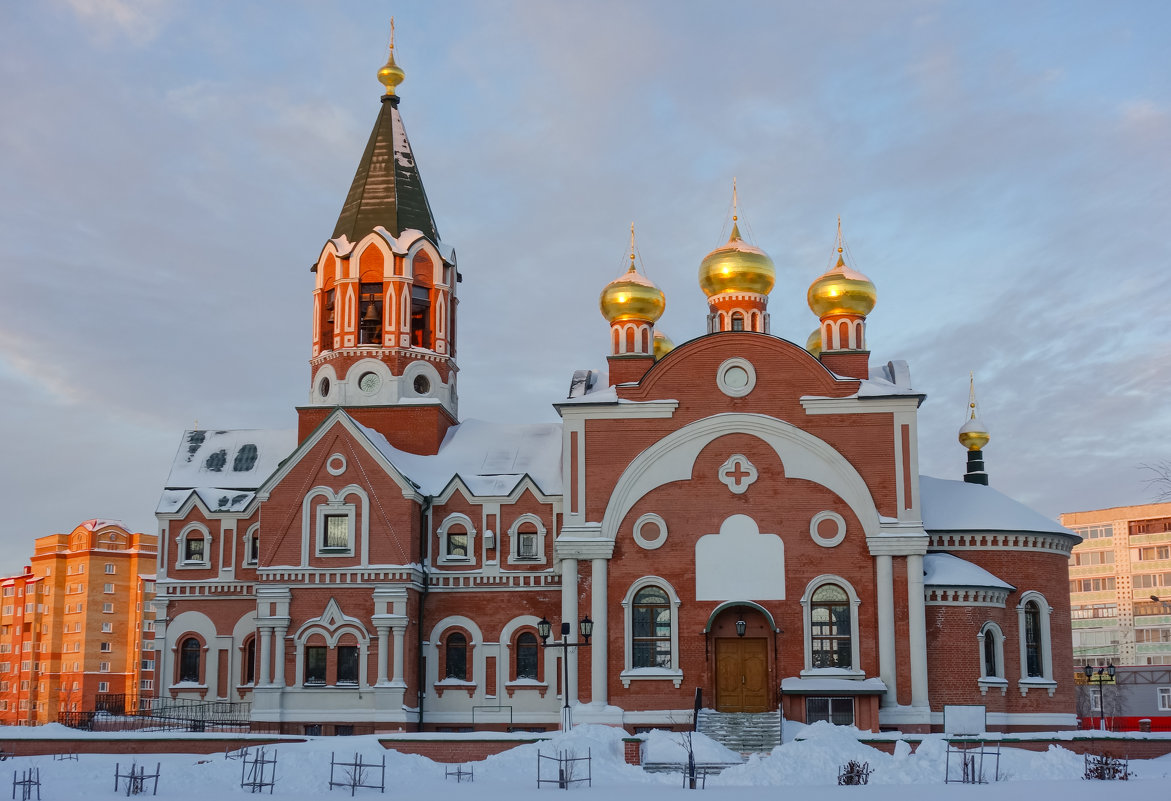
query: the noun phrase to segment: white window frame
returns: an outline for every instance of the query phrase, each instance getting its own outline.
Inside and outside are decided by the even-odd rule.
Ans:
[[[98,687],[98,692],[103,693],[109,693],[109,682],[99,682]]]
[[[259,531],[259,522],[250,527],[246,533],[244,539],[244,547],[243,564],[247,566],[258,566],[258,547],[257,550],[256,558],[253,558],[254,543],[258,543]]]
[[[99,662],[99,672],[104,672],[102,673],[110,672],[111,666],[111,662]]]
[[[830,675],[847,678],[856,677],[861,679],[866,673],[858,667],[861,663],[860,652],[859,608],[861,601],[852,584],[840,576],[829,574],[823,574],[810,581],[800,599],[802,609],[804,666],[800,677],[814,677]],[[840,668],[812,668],[812,639],[811,598],[818,588],[827,584],[836,584],[846,591],[850,610],[851,640],[851,667],[846,673]]]
[[[102,611],[104,613],[114,613],[114,605],[111,603],[104,603]]]
[[[184,527],[176,539],[177,547],[176,569],[205,569],[210,567],[210,556],[212,548],[212,542],[210,530],[204,525],[199,523],[191,523]],[[188,538],[194,534],[198,534],[203,538],[204,544],[203,561],[186,560]]]
[[[1020,678],[1018,684],[1022,697],[1032,688],[1046,689],[1051,697],[1054,693],[1058,683],[1053,679],[1052,658],[1052,646],[1050,629],[1051,617],[1051,608],[1044,596],[1035,590],[1030,590],[1023,593],[1016,608],[1017,612]],[[1026,633],[1025,628],[1025,607],[1030,601],[1035,602],[1039,608],[1042,657],[1042,677],[1028,677]]]
[[[104,570],[105,574],[112,575],[116,573],[116,567],[114,563],[105,563],[105,567]]]
[[[356,520],[356,510],[355,505],[341,501],[329,501],[317,505],[316,512],[316,555],[326,557],[350,557],[354,555]],[[345,517],[347,521],[347,547],[326,547],[326,517]]]
[[[508,529],[509,547],[508,564],[545,564],[547,560],[545,541],[547,530],[538,516],[530,513],[526,513],[517,518]],[[524,524],[533,524],[536,528],[536,555],[532,557],[525,557],[520,555],[520,545],[521,533],[519,529]]]
[[[676,688],[680,687],[684,677],[680,664],[679,639],[678,627],[681,602],[679,596],[670,582],[658,576],[643,576],[632,583],[622,601],[623,615],[624,670],[619,674],[624,687],[628,689],[632,680],[671,680]],[[671,660],[672,668],[633,668],[633,600],[639,591],[650,586],[654,586],[665,591],[672,607],[671,622]]]
[[[445,518],[438,529],[438,550],[436,564],[467,564],[475,562],[476,549],[475,545],[476,529],[470,517],[461,513],[452,513]],[[462,525],[466,530],[468,540],[466,556],[448,556],[448,542],[447,538],[449,529],[456,524]]]
[[[1171,711],[1171,687],[1158,687],[1157,690],[1158,710],[1162,711]]]
[[[108,622],[101,622],[101,633],[112,633],[112,623]]]
[[[1004,635],[999,625],[992,621],[987,621],[982,627],[977,636],[980,673],[978,683],[982,695],[986,694],[989,689],[1000,689],[1002,696],[1007,692],[1008,683],[1005,673],[1004,648]],[[985,664],[984,653],[987,637],[993,638],[995,653],[996,666],[998,671],[997,675],[987,675],[985,671]]]

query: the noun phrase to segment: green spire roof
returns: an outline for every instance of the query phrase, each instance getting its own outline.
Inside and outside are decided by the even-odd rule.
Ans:
[[[438,233],[398,108],[398,96],[383,96],[381,109],[357,170],[333,234],[333,239],[344,235],[352,242],[357,242],[380,224],[396,237],[405,229],[418,229],[434,242],[439,242]]]

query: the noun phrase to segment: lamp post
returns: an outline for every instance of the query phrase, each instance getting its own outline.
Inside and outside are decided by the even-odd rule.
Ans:
[[[537,625],[539,635],[544,648],[557,648],[562,650],[563,680],[562,690],[564,702],[561,717],[561,728],[564,733],[572,729],[572,712],[569,702],[569,689],[568,648],[589,647],[589,639],[592,634],[593,622],[587,615],[579,623],[579,630],[584,642],[569,642],[568,637],[570,633],[570,623],[564,621],[560,624],[561,642],[548,642],[552,629],[552,625],[548,619],[543,618]]]
[[[1095,669],[1089,664],[1085,665],[1084,669],[1084,673],[1088,682],[1097,681],[1099,689],[1099,708],[1101,720],[1100,726],[1102,731],[1106,730],[1104,711],[1104,695],[1102,687],[1104,681],[1103,672],[1113,681],[1116,671],[1114,664],[1108,662],[1106,668],[1098,667],[1096,673],[1095,679]]]

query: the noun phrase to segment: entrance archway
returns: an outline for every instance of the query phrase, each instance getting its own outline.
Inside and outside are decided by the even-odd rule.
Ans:
[[[767,612],[755,604],[727,604],[715,613],[709,622],[708,631],[713,643],[714,706],[719,712],[764,712],[774,708],[772,650],[771,643],[776,631]],[[743,635],[739,632],[737,623],[743,621]]]

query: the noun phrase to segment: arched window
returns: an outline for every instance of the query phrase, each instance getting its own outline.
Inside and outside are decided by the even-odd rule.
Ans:
[[[1037,601],[1029,601],[1024,606],[1023,620],[1024,624],[1025,656],[1026,676],[1030,678],[1045,678],[1044,665],[1044,645],[1041,634],[1041,612]]]
[[[445,678],[451,678],[466,681],[468,676],[467,667],[467,654],[468,648],[466,636],[459,632],[454,632],[448,635],[445,645]]]
[[[983,676],[998,676],[1000,669],[997,657],[995,639],[986,633],[984,637],[983,654]]]
[[[845,590],[836,584],[825,584],[814,591],[810,603],[811,629],[811,658],[813,668],[852,668],[852,656],[850,599]]]
[[[360,651],[358,646],[352,636],[347,635],[348,644],[339,644],[336,649],[336,683],[340,685],[356,685],[359,681]]]
[[[996,623],[989,621],[983,625],[978,635],[980,654],[980,664],[981,670],[978,682],[982,693],[986,693],[989,688],[999,688],[1003,695],[1007,690],[1007,681],[1005,677],[1004,650],[1004,638],[1000,628]]]
[[[536,636],[530,632],[523,632],[517,637],[515,646],[516,678],[521,679],[538,679],[539,649]]]
[[[468,534],[463,525],[459,524],[453,524],[447,531],[445,547],[445,556],[448,558],[456,558],[463,559],[468,557]]]
[[[327,648],[325,644],[314,644],[304,646],[304,676],[303,683],[307,686],[318,686],[325,685],[327,680]],[[314,635],[318,643],[322,641],[320,635]]]
[[[196,637],[188,637],[181,642],[180,651],[179,682],[193,682],[198,683],[200,679],[200,664],[202,644]]]
[[[413,260],[413,284],[411,288],[411,346],[422,348],[433,348],[431,317],[431,287],[433,275],[433,268],[430,260],[425,253],[417,253]]]
[[[632,668],[672,668],[671,633],[671,602],[664,590],[656,586],[647,586],[638,591],[634,598],[632,606]]]
[[[535,525],[529,521],[521,524],[517,532],[516,547],[517,551],[516,555],[518,559],[525,560],[535,560],[538,556],[538,542],[539,534]]]
[[[256,637],[250,637],[247,641],[244,648],[244,684],[251,685],[255,683],[256,667]]]
[[[731,316],[731,331],[744,331],[744,315],[740,312],[734,312]]]

